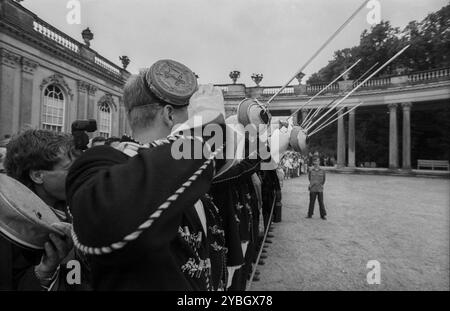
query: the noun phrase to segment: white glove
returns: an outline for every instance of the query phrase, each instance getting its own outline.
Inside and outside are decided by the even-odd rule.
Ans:
[[[188,107],[188,111],[189,119],[191,119],[195,116],[196,117],[201,116],[202,120],[202,124],[207,124],[219,117],[222,116],[221,123],[223,123],[225,119],[225,113],[224,100],[222,92],[219,87],[215,87],[211,84],[206,85],[200,85],[198,89],[192,96],[190,99],[190,103]]]

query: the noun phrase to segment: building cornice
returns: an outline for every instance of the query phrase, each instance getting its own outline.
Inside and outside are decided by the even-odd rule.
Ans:
[[[81,55],[63,47],[58,45],[49,39],[36,33],[31,33],[25,30],[19,28],[4,21],[0,21],[0,31],[12,36],[16,39],[30,45],[59,59],[84,70],[117,86],[122,87],[126,81],[125,77],[115,75],[98,65],[94,62],[82,57]]]

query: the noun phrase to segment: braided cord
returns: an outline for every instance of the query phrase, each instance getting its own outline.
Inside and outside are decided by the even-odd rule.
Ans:
[[[223,145],[212,153],[199,169],[179,188],[162,204],[158,207],[156,211],[151,214],[146,221],[141,224],[134,232],[125,236],[122,240],[103,247],[92,247],[81,244],[73,227],[71,233],[75,247],[85,254],[96,255],[100,255],[109,254],[126,246],[130,242],[135,240],[147,229],[151,227],[155,220],[156,220],[160,217],[162,213],[170,207],[172,203],[176,201],[182,193],[184,193],[186,189],[190,187],[195,180],[199,177],[217,155],[223,149],[224,145]],[[151,143],[154,146],[158,146],[170,143],[180,138],[191,139],[200,139],[203,143],[203,139],[199,137],[176,135],[170,136],[165,139],[155,141]]]

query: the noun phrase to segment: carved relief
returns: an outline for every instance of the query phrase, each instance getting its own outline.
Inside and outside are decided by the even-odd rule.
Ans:
[[[21,61],[22,67],[22,71],[27,73],[34,74],[34,73],[39,65],[40,64],[36,62],[24,57],[22,57]]]
[[[93,85],[89,85],[87,89],[90,96],[91,95],[95,95],[95,94],[98,90],[98,88],[97,87]]]
[[[107,93],[105,93],[105,95],[101,97],[97,104],[100,106],[103,104],[107,104],[110,106],[108,107],[113,107],[116,112],[117,110],[117,106],[111,94]]]
[[[77,80],[77,86],[78,92],[83,93],[87,92],[88,88],[89,88],[89,84],[86,82],[81,80]]]
[[[19,55],[8,50],[2,48],[1,50],[0,48],[0,56],[1,64],[3,65],[7,65],[13,68],[15,68],[18,63],[19,65],[20,59],[20,55]]]
[[[44,88],[45,87],[50,84],[57,84],[63,87],[67,92],[71,99],[73,99],[73,95],[72,91],[69,87],[67,83],[64,79],[62,75],[58,74],[55,74],[43,80],[40,86],[40,89],[43,90]]]

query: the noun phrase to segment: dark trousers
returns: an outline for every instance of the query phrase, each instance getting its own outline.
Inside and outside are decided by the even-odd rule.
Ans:
[[[325,217],[326,216],[326,212],[325,207],[323,201],[323,192],[310,192],[310,201],[309,205],[308,216],[312,216],[314,212],[316,197],[318,197],[320,211],[320,215],[321,217]]]

